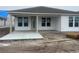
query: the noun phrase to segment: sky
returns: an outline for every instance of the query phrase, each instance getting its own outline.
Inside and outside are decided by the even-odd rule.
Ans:
[[[8,16],[8,12],[6,11],[2,11],[1,9],[0,13],[0,17],[7,17]]]
[[[79,11],[79,6],[47,6],[49,7],[62,9],[74,11]],[[0,6],[0,10],[14,10],[18,9],[27,8],[32,7],[30,6]],[[34,5],[33,7],[35,7]]]

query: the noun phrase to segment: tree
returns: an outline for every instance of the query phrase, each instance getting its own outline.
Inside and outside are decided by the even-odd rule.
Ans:
[[[4,21],[4,26],[6,26],[6,23],[7,17],[0,17],[0,20]]]

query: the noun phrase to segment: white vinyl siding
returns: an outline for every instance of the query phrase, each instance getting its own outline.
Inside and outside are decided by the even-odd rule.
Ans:
[[[79,27],[75,27],[75,16],[73,16],[73,27],[69,27],[69,16],[61,16],[61,31],[72,31],[70,32],[75,31],[75,32],[79,31]]]

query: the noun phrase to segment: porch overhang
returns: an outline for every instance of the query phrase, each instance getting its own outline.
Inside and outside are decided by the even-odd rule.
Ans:
[[[61,15],[59,16],[64,15],[79,15],[79,14],[73,13],[38,13],[26,12],[9,12],[9,14],[14,15],[32,15],[30,16],[35,15],[40,15],[38,16],[43,15],[53,15],[57,16]]]

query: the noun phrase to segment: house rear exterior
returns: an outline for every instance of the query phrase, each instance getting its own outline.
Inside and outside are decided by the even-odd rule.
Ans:
[[[39,6],[41,7],[34,7],[25,9],[15,10],[9,12],[10,14],[10,19],[12,19],[12,17],[15,17],[14,22],[15,23],[14,26],[15,30],[19,30],[23,31],[21,30],[25,31],[32,30],[36,30],[38,32],[40,30],[53,30],[63,32],[69,32],[67,31],[71,32],[69,31],[73,32],[72,31],[78,32],[79,30],[79,14],[76,12],[65,10],[57,9],[55,8],[45,7]],[[11,26],[10,27],[11,29]]]

